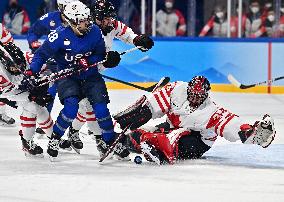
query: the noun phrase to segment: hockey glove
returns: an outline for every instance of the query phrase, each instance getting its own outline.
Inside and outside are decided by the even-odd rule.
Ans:
[[[106,61],[103,63],[104,67],[108,68],[112,68],[117,66],[119,64],[120,60],[121,60],[120,55],[117,51],[109,51],[106,56]]]
[[[12,59],[18,66],[21,70],[22,71],[24,71],[26,67],[26,61],[23,53],[20,49],[20,48],[15,45],[14,43],[10,42],[8,43],[4,46],[5,50],[9,53]]]
[[[148,36],[144,34],[141,35],[139,35],[134,38],[133,43],[135,46],[140,47],[142,47],[138,49],[141,50],[143,52],[145,52],[151,49],[154,45],[154,41]]]
[[[35,41],[30,44],[30,50],[31,48],[33,55],[37,49],[42,45],[41,42],[37,41]]]
[[[30,92],[29,97],[28,95],[29,100],[34,102],[43,107],[45,107],[50,103],[53,101],[53,97],[47,92],[48,86],[49,85],[44,85],[46,86],[36,87],[32,90]]]

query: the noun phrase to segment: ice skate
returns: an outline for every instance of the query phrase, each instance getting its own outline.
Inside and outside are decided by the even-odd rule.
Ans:
[[[3,126],[14,126],[15,122],[15,121],[14,119],[10,117],[5,114],[0,114],[0,125]]]
[[[42,158],[43,156],[43,149],[41,147],[34,143],[34,141],[32,140],[27,141],[27,140],[22,137],[21,136],[22,145],[22,149],[25,153],[25,156],[28,157],[38,157]]]
[[[81,140],[80,141],[79,132],[80,131],[73,129],[71,126],[68,133],[68,140],[70,141],[71,145],[71,146],[75,151],[76,153],[80,154],[80,150],[83,148],[83,144]]]
[[[161,162],[158,151],[156,150],[154,146],[151,145],[146,142],[143,142],[139,145],[141,146],[141,150],[144,155],[146,159],[147,160],[151,162],[155,162],[156,164],[161,165]]]

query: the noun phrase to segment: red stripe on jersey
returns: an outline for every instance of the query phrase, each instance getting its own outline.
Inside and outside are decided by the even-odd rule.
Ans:
[[[20,119],[24,121],[36,121],[36,118],[32,118],[21,116],[20,115]]]
[[[170,106],[170,105],[163,92],[161,91],[160,90],[160,94],[163,100],[166,105],[166,106],[169,110]]]
[[[154,94],[154,96],[157,102],[163,113],[165,112],[165,110],[160,100],[160,99],[157,94]]]
[[[114,25],[115,25],[114,29],[117,30],[118,26],[118,21],[115,21]]]
[[[45,122],[41,123],[38,124],[40,125],[44,125],[48,123],[48,121],[49,123],[51,119],[50,115],[47,120]]]
[[[76,119],[80,122],[86,123],[85,122],[87,121],[85,120],[80,119],[77,115]]]
[[[48,129],[52,127],[53,125],[53,121],[50,123],[51,124],[45,127],[42,126],[41,128],[44,129]]]
[[[128,27],[125,25],[121,34],[119,35],[121,36],[125,34]]]
[[[36,124],[25,124],[21,123],[21,126],[25,128],[29,128],[36,127]]]
[[[85,120],[87,118],[85,117],[79,113],[77,113],[77,118],[80,118]]]
[[[90,121],[96,121],[96,118],[88,118],[85,120]]]
[[[91,115],[95,114],[91,111],[92,112],[86,112],[87,115]]]
[[[220,136],[223,137],[223,133],[224,129],[228,122],[234,118],[235,116],[235,114],[232,114],[221,127],[220,132]]]

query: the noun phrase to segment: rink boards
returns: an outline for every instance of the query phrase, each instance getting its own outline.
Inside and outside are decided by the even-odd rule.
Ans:
[[[171,81],[175,81],[179,80],[186,81],[190,80],[194,75],[203,75],[207,77],[212,84],[212,90],[219,92],[242,92],[265,93],[284,93],[284,80],[277,81],[270,86],[261,86],[244,90],[238,89],[231,85],[227,78],[227,74],[233,74],[242,84],[251,84],[260,82],[284,75],[284,39],[219,39],[197,38],[154,38],[155,42],[154,48],[145,53],[139,51],[135,51],[122,56],[122,60],[118,67],[106,70],[104,74],[129,82],[136,82],[146,86],[158,81],[161,77],[166,76],[171,77]],[[121,42],[115,39],[113,49],[119,51],[125,51],[132,47]],[[28,45],[25,39],[23,38],[16,38],[15,42],[24,50],[28,50]],[[115,83],[108,84],[110,89],[129,89],[129,87]]]

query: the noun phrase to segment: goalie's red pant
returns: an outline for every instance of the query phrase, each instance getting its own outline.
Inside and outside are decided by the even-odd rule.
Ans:
[[[150,132],[140,129],[133,131],[129,137],[132,144],[137,151],[141,152],[140,143],[145,141],[149,144],[153,145],[161,154],[166,161],[172,164],[178,159],[192,159],[199,158],[207,151],[211,148],[202,141],[200,133],[195,131],[189,131],[180,127],[179,129],[170,130],[168,133],[162,132]]]

